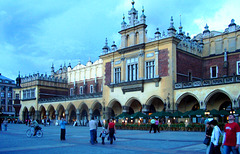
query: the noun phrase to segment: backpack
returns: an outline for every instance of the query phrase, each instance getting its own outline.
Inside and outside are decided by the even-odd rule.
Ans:
[[[218,143],[218,145],[220,145],[221,147],[223,139],[223,134],[224,133],[220,132]]]

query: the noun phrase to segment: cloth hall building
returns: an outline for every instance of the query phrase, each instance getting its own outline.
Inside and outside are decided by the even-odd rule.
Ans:
[[[62,117],[66,118],[69,123],[75,120],[82,121],[94,116],[100,119],[107,119],[111,117],[115,117],[124,112],[131,114],[140,111],[147,114],[155,112],[166,111],[172,112],[179,111],[183,112],[200,109],[209,110],[235,110],[239,108],[240,98],[240,28],[233,19],[223,32],[213,31],[206,25],[204,31],[192,38],[184,33],[180,22],[179,28],[175,28],[173,18],[171,16],[169,27],[166,31],[161,32],[156,27],[156,32],[150,37],[147,36],[147,28],[146,17],[143,9],[139,17],[132,1],[132,6],[128,14],[129,21],[126,21],[124,16],[119,33],[121,36],[121,42],[119,48],[114,43],[109,48],[107,39],[98,60],[94,62],[89,61],[86,65],[80,63],[74,67],[64,65],[59,70],[55,71],[52,65],[52,75],[45,75],[35,74],[21,78],[20,82],[20,87],[15,89],[15,94],[19,94],[19,99],[21,103],[21,109],[19,114],[21,120],[32,119],[39,119],[48,118],[52,120],[58,120]]]

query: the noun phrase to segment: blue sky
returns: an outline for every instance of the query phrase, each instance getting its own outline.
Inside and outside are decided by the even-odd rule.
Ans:
[[[50,68],[53,62],[55,70],[60,68],[60,65],[66,63],[67,66],[70,62],[73,68],[80,61],[85,65],[89,58],[93,61],[97,60],[102,51],[102,48],[105,44],[105,38],[108,38],[109,47],[114,40],[119,47],[120,43],[120,34],[117,33],[121,30],[122,17],[124,13],[128,24],[127,14],[131,7],[131,0],[51,0],[20,0],[16,1],[10,0],[0,0],[0,73],[8,78],[15,79],[20,71],[23,76],[39,72],[44,74],[46,73],[50,74]],[[192,36],[202,32],[207,22],[209,29],[223,32],[233,18],[236,24],[240,25],[240,12],[239,8],[240,4],[240,0],[200,0],[196,1],[190,0],[135,0],[135,7],[139,12],[139,17],[141,14],[142,6],[144,6],[147,23],[148,37],[153,38],[156,28],[166,32],[170,22],[170,17],[173,16],[175,29],[178,29],[181,15],[182,26],[184,31]]]

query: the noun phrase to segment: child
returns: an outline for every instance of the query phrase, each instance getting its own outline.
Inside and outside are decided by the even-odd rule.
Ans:
[[[100,137],[102,137],[102,144],[105,144],[104,141],[107,134],[107,133],[104,127],[103,126],[103,130],[101,132]]]

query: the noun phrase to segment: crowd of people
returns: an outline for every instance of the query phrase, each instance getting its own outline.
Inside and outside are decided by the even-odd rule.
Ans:
[[[235,122],[235,118],[233,115],[229,115],[227,124],[225,124],[223,132],[222,132],[218,126],[218,124],[217,120],[210,120],[212,121],[205,120],[206,128],[206,137],[203,143],[207,145],[207,148],[206,153],[209,154],[221,154],[221,146],[222,148],[222,153],[225,154],[230,154],[231,152],[234,154],[239,154],[240,136],[240,129],[239,125]]]

